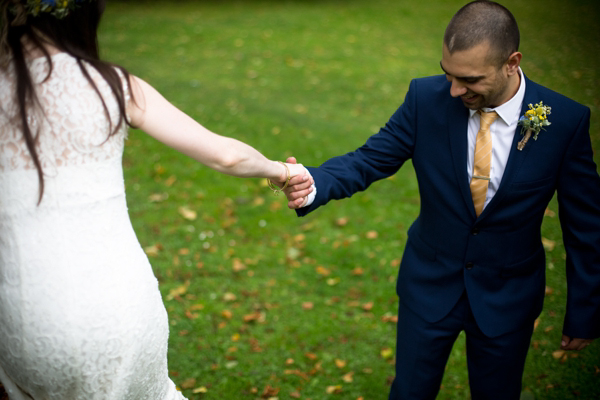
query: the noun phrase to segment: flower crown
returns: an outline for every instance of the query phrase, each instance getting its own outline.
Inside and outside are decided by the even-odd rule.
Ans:
[[[48,13],[58,18],[64,18],[73,9],[79,4],[89,0],[27,0],[25,5],[27,14],[37,16],[43,13]]]

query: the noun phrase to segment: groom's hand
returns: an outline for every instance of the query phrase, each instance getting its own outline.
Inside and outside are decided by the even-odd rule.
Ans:
[[[583,349],[591,344],[593,340],[592,339],[588,339],[572,338],[563,334],[561,344],[561,349],[566,350],[574,350],[578,351]]]
[[[312,186],[314,183],[312,176],[307,172],[303,175],[297,175],[290,179],[288,186],[284,191],[288,200],[288,207],[291,209],[295,209],[303,207],[306,203],[308,199],[307,196],[312,190]],[[297,164],[295,157],[290,157],[285,161],[290,164]]]

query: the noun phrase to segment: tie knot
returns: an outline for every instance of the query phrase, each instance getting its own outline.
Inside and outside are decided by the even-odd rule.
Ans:
[[[498,115],[495,111],[487,112],[480,110],[478,110],[478,114],[480,115],[480,129],[483,130],[489,130],[491,125],[495,120],[498,116]]]

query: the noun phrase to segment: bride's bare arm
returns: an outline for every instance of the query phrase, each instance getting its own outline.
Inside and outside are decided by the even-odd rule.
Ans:
[[[149,84],[137,77],[131,75],[131,87],[135,100],[129,103],[127,112],[133,126],[142,130],[167,145],[193,158],[211,168],[226,174],[242,177],[262,177],[271,179],[277,182],[285,182],[288,173],[280,163],[268,159],[252,147],[235,139],[215,134],[204,127],[169,102]],[[300,165],[288,164],[292,176],[304,174],[304,168]]]

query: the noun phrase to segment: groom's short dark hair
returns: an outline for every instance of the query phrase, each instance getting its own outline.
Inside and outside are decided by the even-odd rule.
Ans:
[[[451,54],[456,51],[467,50],[486,41],[490,43],[490,61],[499,67],[503,65],[511,54],[518,51],[520,36],[517,23],[511,12],[503,6],[491,1],[473,1],[460,9],[454,16],[446,28],[443,42]]]

